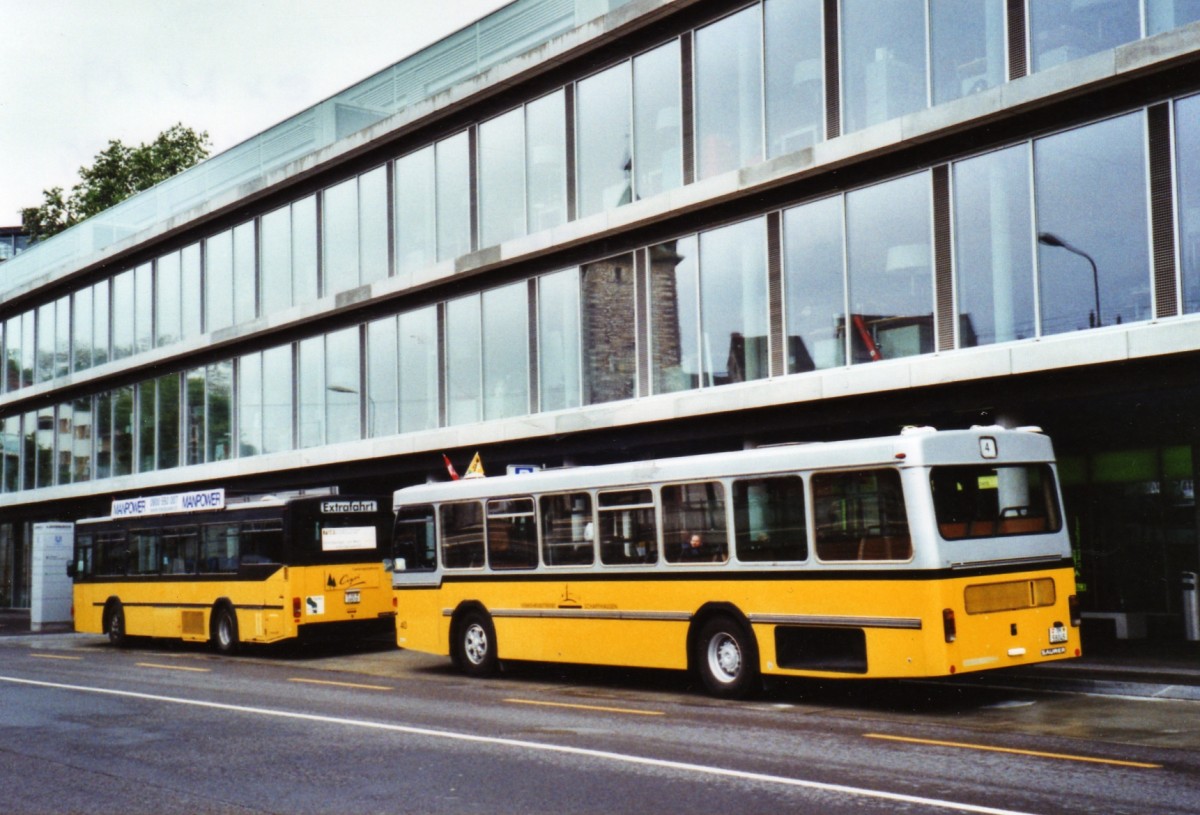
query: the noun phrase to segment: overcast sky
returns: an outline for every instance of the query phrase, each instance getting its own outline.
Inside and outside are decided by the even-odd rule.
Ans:
[[[43,190],[57,185],[67,190],[78,182],[78,167],[89,165],[112,138],[132,146],[149,141],[176,122],[210,133],[214,154],[229,148],[510,2],[506,0],[0,0],[5,35],[0,50],[0,226],[20,224],[19,209],[41,204]]]

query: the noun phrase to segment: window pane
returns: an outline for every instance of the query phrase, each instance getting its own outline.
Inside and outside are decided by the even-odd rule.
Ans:
[[[814,474],[812,481],[817,556],[823,560],[843,561],[866,560],[907,560],[913,555],[899,473],[894,470],[869,470],[849,472]]]
[[[633,60],[634,92],[634,161],[636,198],[646,198],[682,185],[681,109],[680,92],[680,48],[678,39],[664,45]]]
[[[371,322],[367,326],[367,436],[371,438],[395,434],[397,430],[398,403],[397,399],[398,365],[397,318],[393,316]]]
[[[185,439],[184,464],[191,465],[205,463],[205,453],[206,403],[205,392],[206,388],[204,367],[188,371],[185,375],[184,384],[185,407],[184,412],[185,420],[184,435]]]
[[[728,546],[723,485],[718,482],[706,482],[694,484],[664,486],[661,491],[664,552],[668,562],[692,563],[699,562],[725,562],[728,558]]]
[[[37,352],[36,381],[41,382],[52,379],[54,370],[55,344],[55,316],[56,306],[54,301],[40,306],[36,309],[37,319]]]
[[[599,539],[602,563],[610,565],[631,564],[652,564],[658,561],[656,524],[653,506],[637,508],[625,508],[601,509],[599,513],[600,534]]]
[[[577,217],[584,217],[629,203],[631,199],[630,102],[630,62],[624,62],[578,83],[576,100],[577,176]]]
[[[1029,149],[1025,144],[956,163],[953,168],[954,245],[959,315],[959,347],[967,347],[1022,339],[1036,336],[1031,248],[1033,244],[1029,184]]]
[[[133,271],[129,270],[112,277],[112,359],[117,360],[130,356],[134,350],[134,288]]]
[[[528,356],[529,330],[527,284],[522,281],[486,292],[482,294],[483,317],[483,353],[484,419],[494,419],[529,414],[529,367]]]
[[[90,480],[92,476],[92,462],[94,451],[94,421],[91,396],[75,400],[72,406],[74,425],[70,440],[71,468],[72,472],[71,481],[78,483]]]
[[[21,322],[21,331],[22,335],[20,344],[21,352],[22,386],[32,385],[37,363],[38,350],[36,345],[37,313],[36,309],[32,309],[23,314]],[[129,277],[129,299],[125,303],[132,304],[132,278]],[[132,349],[132,330],[127,348]],[[132,327],[132,320],[130,316],[130,330]]]
[[[205,331],[210,333],[233,324],[233,242],[231,229],[205,240]],[[120,299],[118,291],[114,287],[114,303],[120,303]],[[114,326],[120,324],[115,321]]]
[[[187,338],[198,337],[202,332],[202,284],[200,243],[196,243],[185,247],[181,251],[181,336]]]
[[[933,352],[933,299],[931,257],[931,204],[928,173],[921,173],[849,193],[846,198],[847,220],[852,362],[856,363],[889,359]]]
[[[317,232],[316,198],[315,194],[292,204],[292,253],[293,303],[308,303],[318,298]]]
[[[206,367],[206,427],[207,461],[224,460],[232,456],[233,446],[232,438],[233,372],[233,361],[223,361]]]
[[[75,424],[73,403],[59,404],[57,410],[57,424],[55,430],[58,443],[56,473],[57,484],[70,484],[72,480],[72,449]]]
[[[436,530],[433,507],[428,505],[407,507],[397,511],[392,541],[393,557],[404,561],[397,571],[427,571],[435,569],[437,565],[436,552]]]
[[[436,307],[429,307],[399,315],[400,432],[408,432],[438,427],[439,405],[437,314]]]
[[[705,385],[717,385],[765,378],[769,374],[766,251],[765,219],[756,219],[700,234],[701,319],[704,381]]]
[[[446,306],[446,368],[448,408],[448,420],[451,425],[479,421],[482,417],[480,296],[473,295],[448,302]]]
[[[360,400],[361,396],[359,330],[357,326],[326,334],[325,358],[326,386],[327,444],[361,439],[361,423]]]
[[[71,323],[71,297],[67,295],[58,299],[56,303],[55,315],[54,358],[53,371],[55,377],[63,377],[71,371]]]
[[[633,255],[623,256],[582,266],[582,284],[581,305],[583,316],[584,380],[584,404],[593,404],[635,397],[636,390],[637,352]]]
[[[543,559],[546,565],[590,565],[594,560],[594,549],[593,545],[594,527],[591,496],[585,493],[544,496],[539,500],[542,519]]]
[[[580,406],[581,395],[580,362],[579,275],[576,268],[538,278],[538,349],[540,410],[547,411]]]
[[[440,508],[442,532],[442,561],[446,568],[461,568],[482,567],[484,563],[484,543],[482,506],[476,502],[461,503],[444,505]]]
[[[559,90],[526,105],[526,140],[528,231],[534,232],[565,224],[567,213],[566,182],[566,128],[565,93]]]
[[[434,148],[430,146],[401,158],[395,163],[395,216],[397,267],[400,272],[411,272],[432,263],[436,257],[435,210],[429,203],[434,200]]]
[[[468,134],[464,132],[437,143],[435,147],[436,173],[437,253],[438,260],[455,258],[472,251],[470,219],[470,167]],[[422,204],[428,206],[428,198]]]
[[[537,541],[537,530],[531,499],[489,502],[487,526],[487,545],[489,566],[494,569],[535,568],[538,564]]]
[[[762,64],[761,19],[759,7],[753,6],[695,32],[696,135],[697,175],[702,179],[762,161]]]
[[[1140,12],[1138,0],[1110,0],[1104,3],[1090,2],[1029,2],[1029,24],[1033,71],[1039,71],[1138,39],[1140,35]]]
[[[1184,314],[1200,312],[1200,95],[1176,102],[1176,156],[1179,208],[1179,235]]]
[[[234,323],[241,323],[254,319],[257,315],[256,243],[254,222],[248,222],[233,228],[234,252]]]
[[[263,415],[262,392],[262,353],[253,353],[239,358],[237,387],[238,403],[237,423],[239,440],[238,451],[239,457],[258,455],[262,452],[262,435]]]
[[[298,361],[298,389],[299,447],[304,448],[325,444],[325,352],[324,348],[325,340],[324,334],[300,341],[297,345]]]
[[[926,107],[926,57],[924,0],[842,0],[842,71],[844,131],[849,133]]]
[[[843,231],[843,199],[839,196],[818,201],[785,211],[783,217],[784,263],[787,329],[787,370],[791,373],[824,369],[845,365],[845,275]]]
[[[176,342],[182,337],[181,322],[181,279],[180,252],[174,252],[158,259],[155,268],[156,283],[155,288],[156,314],[156,345],[161,346]]]
[[[263,452],[269,453],[293,449],[292,426],[293,422],[292,395],[292,385],[293,373],[291,344],[264,351],[262,355],[263,389]]]
[[[156,429],[157,438],[156,469],[165,469],[179,466],[180,404],[180,380],[178,374],[169,374],[157,379],[157,406]]]
[[[3,492],[9,493],[18,491],[20,487],[20,471],[21,430],[20,425],[22,418],[18,415],[0,418],[0,432],[9,443],[3,445]]]
[[[653,393],[662,393],[699,388],[700,383],[698,263],[698,239],[693,235],[650,248],[651,341]]]
[[[113,439],[113,418],[114,396],[111,392],[97,394],[96,401],[95,438],[96,442],[95,470],[96,478],[107,478],[113,475],[114,448]]]
[[[97,283],[93,288],[93,365],[97,365],[107,361],[110,357],[110,312],[110,284],[108,280],[104,280]]]
[[[134,319],[136,332],[135,345],[137,352],[143,352],[154,348],[153,320],[153,288],[152,265],[148,263],[137,267],[135,271],[135,294]]]
[[[1200,19],[1200,0],[1147,0],[1147,35],[1152,36],[1182,26]]]
[[[480,124],[479,129],[479,196],[480,246],[491,246],[525,234],[525,209],[523,197],[525,188],[524,164],[516,158],[524,155],[524,110],[519,108]]]
[[[1148,237],[1146,158],[1143,114],[1137,113],[1038,140],[1034,144],[1034,185],[1039,238],[1038,265],[1043,334],[1054,334],[1088,327],[1150,319],[1151,314]]]
[[[1062,527],[1053,474],[1047,465],[994,466],[972,465],[933,467],[930,479],[939,532],[946,539],[992,538],[998,536],[1055,533]]]
[[[357,178],[352,178],[324,191],[322,199],[322,217],[324,293],[327,296],[357,287],[359,283],[358,195]]]
[[[291,258],[292,241],[291,226],[291,206],[286,206],[262,216],[260,223],[261,242],[260,247],[260,265],[262,313],[266,316],[292,306],[292,281]]]
[[[812,146],[824,139],[824,71],[823,67],[822,0],[768,0],[765,4],[766,102],[768,157],[774,157]]]
[[[802,480],[797,476],[780,476],[736,481],[733,488],[735,534],[738,560],[752,562],[775,561],[797,561],[807,559],[807,537],[805,515],[805,499]]]
[[[388,270],[387,171],[385,166],[359,176],[360,284],[366,284],[388,277]]]
[[[1005,22],[1003,5],[999,3],[963,3],[959,0],[931,0],[929,8],[933,67],[933,102],[939,104],[1003,84],[1005,77]]]
[[[138,460],[138,472],[150,472],[156,469],[157,456],[156,458],[157,380],[147,380],[137,384],[138,404],[138,436],[137,440]]]

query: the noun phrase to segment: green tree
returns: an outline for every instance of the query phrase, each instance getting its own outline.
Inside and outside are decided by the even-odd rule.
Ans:
[[[147,189],[193,166],[209,156],[211,145],[207,131],[198,132],[181,124],[176,124],[158,135],[152,143],[130,147],[117,140],[111,140],[106,149],[97,154],[92,166],[79,169],[80,182],[65,196],[62,186],[43,191],[43,202],[40,206],[21,209],[22,223],[32,242],[45,239],[119,203],[137,192]]]

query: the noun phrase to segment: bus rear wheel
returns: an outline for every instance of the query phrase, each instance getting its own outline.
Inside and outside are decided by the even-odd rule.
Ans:
[[[498,665],[496,653],[496,640],[494,628],[488,615],[479,611],[469,611],[462,618],[457,628],[457,634],[454,645],[454,661],[463,672],[469,675],[478,677],[489,676],[495,673]]]
[[[213,646],[218,653],[225,655],[234,655],[238,649],[238,628],[236,614],[230,606],[222,605],[214,610],[212,622],[212,640]]]
[[[757,650],[751,634],[735,621],[726,617],[716,617],[704,624],[696,640],[694,662],[705,688],[710,694],[721,698],[738,699],[750,697],[762,687],[757,662]]]
[[[111,645],[115,647],[124,647],[128,644],[123,607],[119,601],[115,601],[111,605],[107,613],[105,625],[105,632]]]

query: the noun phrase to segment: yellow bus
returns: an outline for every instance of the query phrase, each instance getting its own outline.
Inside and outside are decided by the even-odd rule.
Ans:
[[[396,612],[385,553],[392,519],[386,500],[378,496],[305,495],[226,502],[222,489],[114,501],[110,517],[81,520],[76,525],[72,574],[75,629],[80,632],[106,634],[114,645],[123,645],[128,637],[158,637],[210,643],[220,653],[235,653],[241,643],[272,643],[296,638],[315,639],[392,633]]]
[[[398,596],[397,643],[403,648],[449,656],[466,674],[487,675],[504,659],[692,670],[714,696],[743,697],[758,690],[763,674],[822,677],[933,677],[1068,658],[1080,655],[1071,549],[1064,525],[1051,441],[1035,429],[986,428],[949,431],[911,427],[895,437],[767,447],[743,451],[420,485],[401,489],[394,494],[393,581]]]

